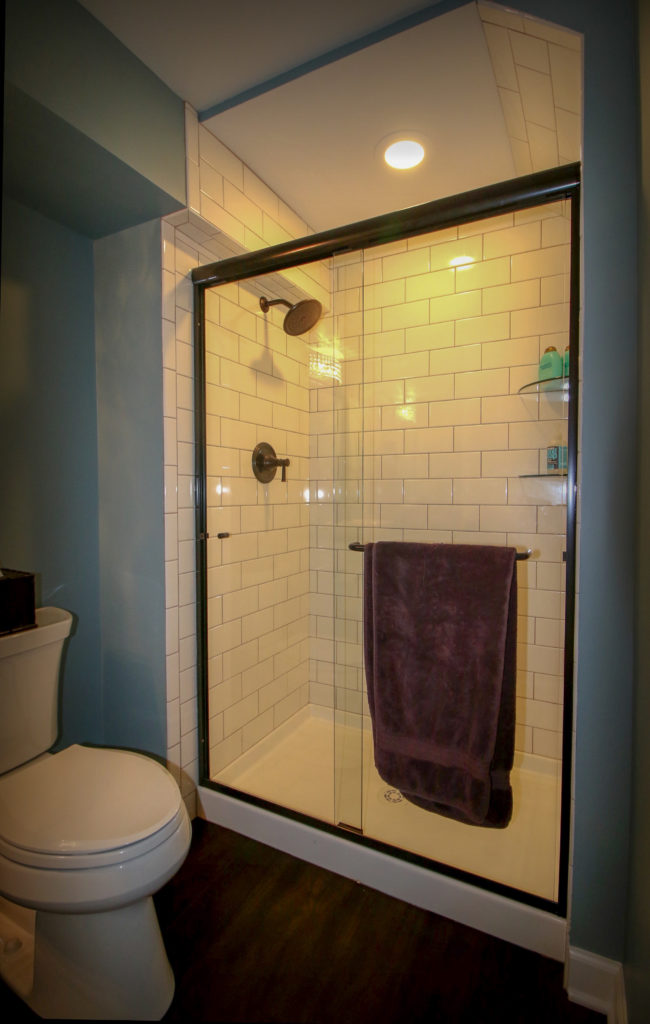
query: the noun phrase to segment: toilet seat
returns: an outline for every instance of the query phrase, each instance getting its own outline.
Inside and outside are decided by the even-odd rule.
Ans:
[[[75,871],[82,869],[109,867],[122,864],[140,857],[154,850],[177,832],[185,818],[184,808],[179,808],[176,814],[164,827],[145,839],[100,853],[70,855],[66,854],[45,854],[24,849],[0,837],[0,856],[22,866],[57,871]]]
[[[169,773],[152,758],[127,751],[74,745],[62,751],[16,770],[0,779],[0,854],[17,863],[34,867],[67,870],[106,866],[141,856],[156,847],[176,831],[183,815],[182,801],[178,787]]]
[[[124,907],[157,891],[178,869],[187,855],[191,834],[189,817],[178,787],[169,772],[150,757],[116,749],[74,746],[29,764],[0,777],[0,893],[13,902],[38,910],[67,914],[103,912]]]

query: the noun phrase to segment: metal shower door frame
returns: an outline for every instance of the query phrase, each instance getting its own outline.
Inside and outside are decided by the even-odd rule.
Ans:
[[[564,687],[559,872],[558,901],[549,900],[392,848],[346,831],[347,838],[418,863],[437,871],[561,916],[566,916],[568,894],[575,636],[578,408],[579,383],[580,233],[581,164],[573,163],[502,182],[403,210],[390,213],[195,268],[192,272],[194,299],[195,438],[195,502],[197,590],[197,651],[200,784],[341,836],[341,829],[219,785],[209,778],[207,654],[207,559],[205,335],[205,292],[207,288],[256,277],[441,229],[563,200],[571,201],[571,215],[569,344],[571,353],[569,380],[566,556],[566,604],[564,650]]]

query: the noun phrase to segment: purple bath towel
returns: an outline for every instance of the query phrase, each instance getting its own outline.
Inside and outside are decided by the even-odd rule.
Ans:
[[[493,546],[381,542],[364,546],[364,649],[367,685],[372,722],[376,766],[381,778],[417,805],[469,824],[505,828],[512,815],[512,793],[509,776],[514,754],[516,649],[516,588],[515,549]]]

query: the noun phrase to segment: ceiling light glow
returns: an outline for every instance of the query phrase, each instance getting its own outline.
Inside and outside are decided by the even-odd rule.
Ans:
[[[394,142],[385,149],[384,158],[387,164],[393,168],[402,170],[412,168],[420,164],[424,157],[424,148],[419,142],[409,139],[401,139]]]

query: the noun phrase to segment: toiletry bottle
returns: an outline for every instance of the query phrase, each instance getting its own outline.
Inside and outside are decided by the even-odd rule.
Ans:
[[[546,465],[546,469],[547,473],[559,473],[563,475],[567,473],[568,455],[568,447],[564,444],[556,444],[547,446]]]
[[[547,380],[562,376],[563,365],[563,361],[555,346],[549,346],[545,351],[539,363],[538,380]]]
[[[568,344],[564,351],[563,362],[563,374],[566,379],[569,375],[569,348]]]

